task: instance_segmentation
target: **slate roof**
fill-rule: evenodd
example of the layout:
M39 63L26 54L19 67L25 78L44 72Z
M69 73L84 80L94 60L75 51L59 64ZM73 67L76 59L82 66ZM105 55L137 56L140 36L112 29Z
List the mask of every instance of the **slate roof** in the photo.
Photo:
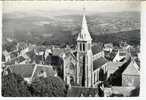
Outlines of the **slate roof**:
M22 56L19 56L17 59L18 64L19 63L25 60L26 59Z
M103 45L105 46L103 47L108 48L113 48L113 44L111 43L107 43Z
M53 51L53 55L58 55L58 56L64 53L64 50L59 48L54 48Z
M23 75L21 76L23 77L27 77L27 78L31 77L32 74L35 66L35 64L14 64L16 65L12 65L9 67L11 70L11 71L17 74Z
M119 67L120 67L125 63L123 62L108 62L106 66L107 66L108 73L114 73L115 71L119 69Z
M15 64L15 60L16 61L19 63L25 60L26 59L22 56L19 56L14 58L10 61L5 63L6 65L10 65Z
M11 71L17 74L19 74L23 77L26 78L30 78L33 74L33 77L36 77L38 72L42 71L42 70L46 72L47 76L54 76L55 74L54 70L53 70L52 66L44 65L36 65L36 70L35 68L35 64L14 64L16 65L12 65L9 67ZM33 73L34 71L34 75Z
M139 75L140 74L138 70L134 64L132 60L129 65L127 67L122 74L127 75Z
M54 76L55 74L54 70L53 70L52 66L42 65L37 65L37 67L33 76L34 77L36 77L38 72L42 71L42 70L46 72L47 76Z
M85 97L87 97L91 95L92 96L96 96L94 95L98 94L98 88L88 88L76 86L72 86L71 89L68 90L67 96L70 97L80 97L82 95Z
M93 61L93 70L97 70L96 69L101 67L102 66L106 63L109 62L103 57L101 57Z
M92 46L91 50L92 48L92 51L93 55L94 55L102 51L102 47L104 47L100 44L95 44L97 45Z

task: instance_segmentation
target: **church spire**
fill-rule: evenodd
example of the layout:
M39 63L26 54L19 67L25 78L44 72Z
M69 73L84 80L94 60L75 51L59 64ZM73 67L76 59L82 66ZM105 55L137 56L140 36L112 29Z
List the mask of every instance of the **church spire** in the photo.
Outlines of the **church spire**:
M92 39L88 30L87 21L86 22L85 11L85 6L83 9L83 13L82 26L81 31L78 36L77 41L91 41Z

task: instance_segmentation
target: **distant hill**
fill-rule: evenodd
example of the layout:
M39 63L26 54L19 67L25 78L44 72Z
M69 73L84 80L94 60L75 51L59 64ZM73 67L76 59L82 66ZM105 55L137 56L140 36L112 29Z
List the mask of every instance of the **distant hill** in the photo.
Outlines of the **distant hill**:
M118 45L122 40L127 41L128 44L135 45L140 45L140 30L133 30L131 31L126 31L114 33L107 34L97 35L93 35L92 33L92 37L95 42L97 42L110 43L110 42L114 44L117 44Z
M30 41L34 43L42 43L50 41L52 42L56 42L56 40L59 44L60 42L67 43L73 43L76 39L76 35L80 32L82 19L82 15L76 15L78 14L70 15L52 16L37 14L33 13L33 15L25 13L26 14L22 13L14 12L16 13L5 13L4 12L2 21L3 23L3 38L8 38L6 37L14 38L17 40L26 40ZM87 15L87 21L90 33L92 34L95 41L102 41L104 42L110 41L111 37L114 37L117 42L119 38L126 39L134 42L139 40L140 35L138 30L140 29L140 13L138 12L119 12L115 13L111 12L113 13L99 13L92 15ZM104 41L102 39L103 36L104 40ZM110 38L108 40L107 36L108 37ZM109 34L111 35L106 35ZM106 41L105 39L106 36Z

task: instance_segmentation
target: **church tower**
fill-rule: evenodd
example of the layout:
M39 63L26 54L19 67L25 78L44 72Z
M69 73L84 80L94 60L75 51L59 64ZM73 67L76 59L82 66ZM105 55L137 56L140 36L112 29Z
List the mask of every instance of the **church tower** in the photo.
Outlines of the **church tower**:
M86 19L85 15L85 11L84 11L82 23L81 31L78 35L77 40L77 84L81 85L79 86L87 87L91 87L92 85L92 78L93 66L93 62L92 58L93 56L91 48L92 43L92 39L88 30L87 22Z

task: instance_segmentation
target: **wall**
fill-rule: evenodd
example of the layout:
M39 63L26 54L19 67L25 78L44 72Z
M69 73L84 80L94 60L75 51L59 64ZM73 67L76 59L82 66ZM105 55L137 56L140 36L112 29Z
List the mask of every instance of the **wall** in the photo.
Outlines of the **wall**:
M140 76L138 75L122 75L122 86L139 86L140 84Z

